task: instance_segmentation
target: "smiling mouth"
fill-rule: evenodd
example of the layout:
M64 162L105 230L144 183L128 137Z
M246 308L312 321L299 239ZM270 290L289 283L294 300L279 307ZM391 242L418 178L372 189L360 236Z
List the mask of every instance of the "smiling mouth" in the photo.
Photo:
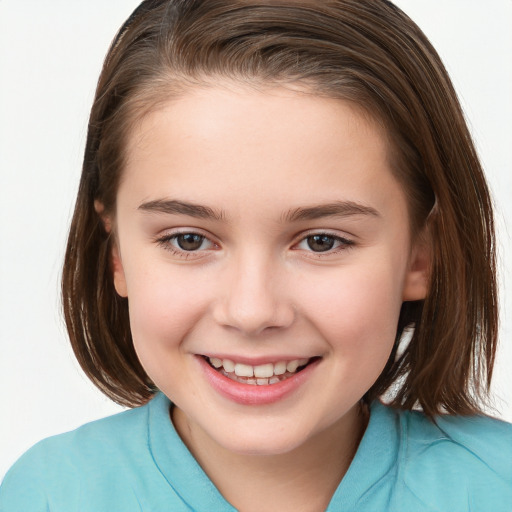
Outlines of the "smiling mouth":
M254 366L241 363L237 363L229 359L221 359L213 357L203 356L207 363L215 370L231 380L244 384L258 386L273 385L292 377L303 370L310 364L321 358L317 357L298 359L287 361L281 361Z

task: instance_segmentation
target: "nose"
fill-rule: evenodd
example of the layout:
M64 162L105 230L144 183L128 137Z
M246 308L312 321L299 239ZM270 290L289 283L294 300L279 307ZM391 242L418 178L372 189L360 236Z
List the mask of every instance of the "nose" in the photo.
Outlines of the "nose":
M222 292L215 305L214 316L217 323L225 327L235 329L245 336L254 336L280 328L288 328L295 320L295 311L292 301L287 296L287 289L282 269L275 268L271 261L265 262L261 258L252 257L248 258L239 258L230 268L223 277Z

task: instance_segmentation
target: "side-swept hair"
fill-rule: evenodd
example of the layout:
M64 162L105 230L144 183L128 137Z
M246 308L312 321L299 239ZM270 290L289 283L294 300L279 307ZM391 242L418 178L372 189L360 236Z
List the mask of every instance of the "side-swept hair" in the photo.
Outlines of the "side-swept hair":
M225 78L255 86L300 84L317 94L352 101L386 129L393 171L407 194L413 236L427 230L433 247L428 297L423 301L403 303L398 323L395 346L383 372L365 396L368 401L381 396L391 388L395 388L392 406L409 409L419 405L429 417L438 413L465 414L479 412L491 379L497 339L497 303L493 214L488 188L456 94L441 60L421 30L408 17L388 0L145 0L120 29L107 54L91 112L81 180L65 258L62 287L65 317L73 348L84 371L101 390L118 403L133 406L146 402L156 390L138 361L131 339L127 300L116 295L109 261L112 241L93 205L99 200L108 215L115 215L116 195L124 165L127 137L134 124L168 99L186 93L187 89ZM405 329L414 325L413 337L403 351L397 348Z

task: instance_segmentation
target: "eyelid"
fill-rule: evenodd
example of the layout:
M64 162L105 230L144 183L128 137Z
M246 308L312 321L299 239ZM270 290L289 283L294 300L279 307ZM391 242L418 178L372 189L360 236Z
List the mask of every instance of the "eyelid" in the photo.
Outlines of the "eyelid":
M187 234L193 234L201 236L215 243L216 237L211 233L201 228L190 226L184 226L182 227L168 228L160 230L160 233L155 236L155 240L166 238Z

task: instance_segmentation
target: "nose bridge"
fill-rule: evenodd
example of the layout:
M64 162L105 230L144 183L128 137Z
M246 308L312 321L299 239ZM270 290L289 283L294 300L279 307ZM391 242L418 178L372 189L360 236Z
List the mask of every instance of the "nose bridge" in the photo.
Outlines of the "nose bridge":
M248 335L255 335L271 328L286 327L293 323L294 314L293 307L287 296L285 288L283 271L279 267L277 260L263 250L254 249L241 251L230 262L225 282L226 287L217 310L217 321L226 326L232 327Z

